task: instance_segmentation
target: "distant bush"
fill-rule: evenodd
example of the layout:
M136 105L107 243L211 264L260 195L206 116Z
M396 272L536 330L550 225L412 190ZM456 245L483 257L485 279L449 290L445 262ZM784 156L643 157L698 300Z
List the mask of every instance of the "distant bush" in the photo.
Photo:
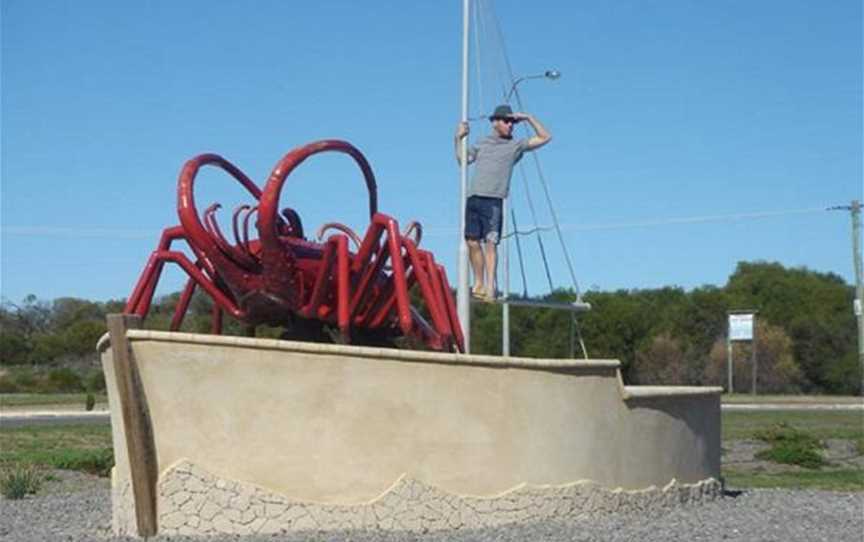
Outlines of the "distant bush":
M692 383L688 380L687 360L679 341L678 341L667 333L654 337L648 345L638 350L635 355L635 360L629 371L631 382L635 384L650 385L683 385Z
M0 331L0 364L7 365L19 365L27 363L31 348L24 336L6 331Z
M60 368L58 369L52 369L48 374L46 391L57 392L77 392L85 390L80 376L69 368Z
M89 370L85 371L68 368L56 368L30 367L26 366L13 368L0 375L0 393L68 393L89 392L95 394L105 393L105 380L101 370Z
M100 392L104 392L106 388L104 373L100 370L89 373L85 380L85 387L87 391L93 393Z
M20 392L20 390L13 378L8 375L2 375L0 378L0 393L16 393Z
M36 494L44 482L44 477L41 471L36 467L28 465L8 468L0 471L0 492L6 499L23 499L27 494Z
M757 325L756 355L758 368L757 388L760 393L799 393L803 375L794 358L792 341L782 328L760 321ZM734 342L732 351L733 363L733 384L736 391L749 391L752 386L752 345L748 343ZM708 363L705 368L705 382L709 384L727 386L728 356L726 339L717 339L711 350Z
M95 405L95 398L93 394L91 393L87 393L85 401L85 410L87 411L91 411L94 409Z

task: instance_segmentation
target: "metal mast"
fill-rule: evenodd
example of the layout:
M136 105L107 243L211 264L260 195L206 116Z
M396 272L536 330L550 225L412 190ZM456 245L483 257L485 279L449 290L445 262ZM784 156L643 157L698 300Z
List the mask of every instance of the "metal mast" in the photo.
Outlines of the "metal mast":
M465 207L467 195L467 154L468 136L461 140L460 181L460 203L459 207L460 219L460 226L458 234L458 275L457 306L459 319L463 330L465 352L470 354L470 303L468 257L468 249L464 239L465 221ZM461 122L468 122L468 77L470 0L463 0L462 72L462 97Z

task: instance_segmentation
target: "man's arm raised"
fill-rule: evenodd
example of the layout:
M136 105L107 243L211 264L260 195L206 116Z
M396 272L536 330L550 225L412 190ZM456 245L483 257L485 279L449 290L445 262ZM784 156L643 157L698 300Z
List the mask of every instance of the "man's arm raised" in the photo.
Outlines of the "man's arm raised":
M551 141L552 137L548 130L535 118L532 115L523 113L513 113L512 117L520 121L527 121L531 126L536 134L528 139L527 150L534 150L546 144Z

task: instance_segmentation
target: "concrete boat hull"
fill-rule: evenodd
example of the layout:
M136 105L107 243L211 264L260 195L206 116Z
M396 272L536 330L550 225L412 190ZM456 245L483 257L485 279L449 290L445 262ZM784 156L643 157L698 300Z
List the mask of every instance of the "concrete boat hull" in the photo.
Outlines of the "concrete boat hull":
M431 529L437 526L470 526L518 520L520 512L512 510L513 495L528 492L527 509L568 509L558 514L586 514L598 507L607 511L628 503L636 507L697 499L716 494L720 472L720 404L718 388L623 387L617 360L544 360L432 353L129 329L125 334L131 378L126 394L120 392L124 378L107 335L100 344L108 388L116 461L114 476L114 530L119 534L141 533L141 483L153 485L155 521L159 534L247 533L346 527ZM127 425L138 416L144 441L130 439ZM139 457L149 457L149 475L133 475ZM491 512L466 521L478 501ZM133 402L139 414L124 414L122 401ZM443 505L437 515L420 496ZM576 495L595 495L575 508ZM149 455L142 456L135 447L149 448Z

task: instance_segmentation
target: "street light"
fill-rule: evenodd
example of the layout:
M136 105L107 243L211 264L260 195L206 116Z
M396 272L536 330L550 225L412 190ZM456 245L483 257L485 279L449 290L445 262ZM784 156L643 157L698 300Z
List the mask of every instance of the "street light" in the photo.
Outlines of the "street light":
M529 79L534 79L545 78L554 81L561 77L561 73L558 70L550 69L541 74L530 75L517 78L513 83L507 97L506 102L509 103L513 93L514 93L518 85L522 82Z
M505 103L509 104L510 100L518 85L522 82L529 79L534 79L545 78L554 81L561 77L561 72L554 69L550 69L541 74L538 74L520 77L515 79L507 95ZM474 122L480 120L485 120L489 118L489 114L481 114L481 115L470 117L466 120L469 122Z

